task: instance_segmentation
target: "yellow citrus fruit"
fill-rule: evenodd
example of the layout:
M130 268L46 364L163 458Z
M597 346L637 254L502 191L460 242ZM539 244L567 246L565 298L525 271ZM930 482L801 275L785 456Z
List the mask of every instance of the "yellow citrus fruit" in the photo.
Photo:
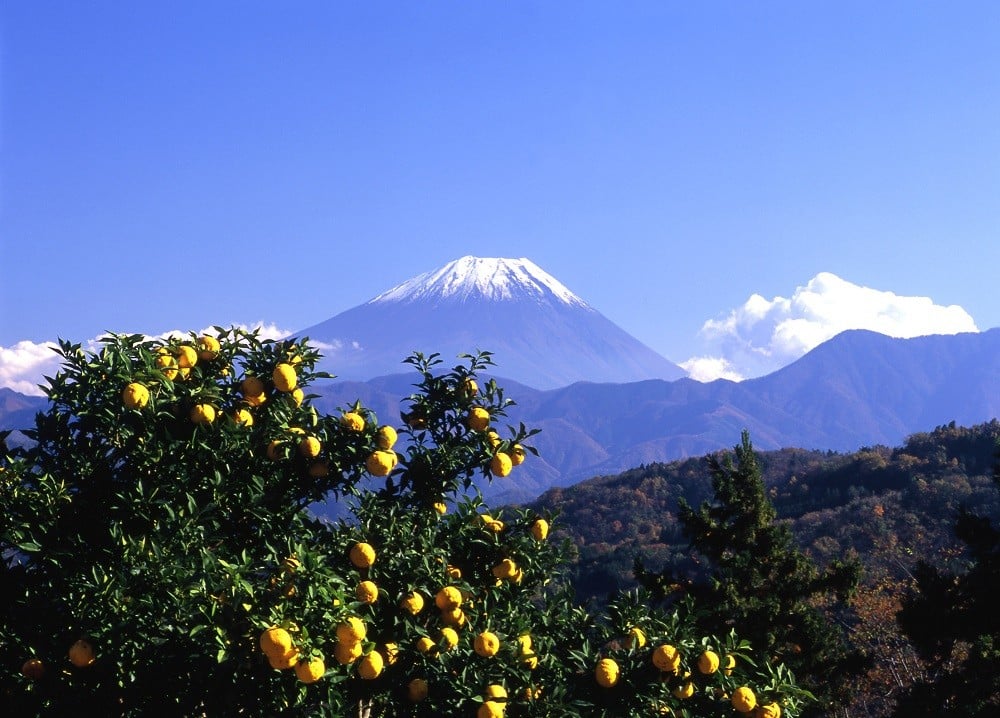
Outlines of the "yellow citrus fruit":
M652 652L652 662L659 670L669 672L676 672L680 666L681 656L677 648L672 645L660 645Z
M150 397L149 391L143 384L134 382L127 385L122 393L122 400L125 406L130 409L141 409L147 405Z
M43 662L37 658L30 658L24 662L21 668L21 673L30 680L39 680L44 676L45 670Z
M283 393L288 393L294 390L297 385L297 376L293 366L286 363L279 363L274 369L272 373L272 380L276 389Z
M398 460L395 453L391 451L377 450L370 455L366 461L366 467L369 473L377 477L387 476L398 462Z
M446 586L437 593L435 599L435 603L440 610L448 610L457 608L461 605L463 598L459 589L453 586Z
M284 573L294 574L301 566L301 562L294 554L283 559L281 568Z
M513 466L517 466L523 463L526 457L525 449L520 444L514 444L508 452Z
M395 642L390 642L385 644L382 652L385 660L385 664L391 666L397 662L399 651L398 646Z
M200 403L193 406L190 412L190 420L196 424L210 424L215 421L216 410L211 404Z
M500 641L497 635L490 631L484 631L477 635L474 641L474 649L477 654L484 657L492 657L499 651L500 645Z
M324 676L326 669L325 664L322 658L314 657L309 660L300 662L295 667L295 673L298 680L303 683L308 684L314 683Z
M467 619L464 611L460 608L441 610L441 616L442 622L449 626L457 628L462 628L465 624Z
M521 663L528 667L530 670L534 670L538 664L538 657L534 653L532 649L532 640L530 634L521 634L517 639L519 646L519 650Z
M450 564L446 566L446 575L451 579L456 580L462 578L462 573L459 567Z
M493 430L489 430L486 435L486 438L492 449L500 445L501 439L498 433Z
M693 682L689 680L685 680L685 682L675 688L672 692L675 697L684 700L691 698L695 692L695 686ZM689 678L690 674L688 673L685 677L685 679Z
M631 649L640 649L646 645L646 637L643 631L637 627L632 627L626 639L626 646Z
M250 427L253 425L253 416L247 408L239 408L234 412L233 417L234 421L241 426Z
M198 355L201 360L208 361L212 361L217 358L221 347L217 338L207 335L202 335L198 341Z
M172 380L176 378L178 372L177 363L173 356L166 354L161 354L156 358L156 363L167 380Z
M471 398L478 393L478 386L475 380L470 377L466 377L462 384L462 391L466 396Z
M358 672L362 679L367 680L373 680L379 676L382 672L384 667L384 660L381 654L376 651L371 651L361 659L358 664Z
M94 648L88 640L81 639L69 647L69 662L78 668L85 668L94 662Z
M359 642L365 639L367 632L365 624L357 617L351 616L345 621L339 624L336 629L337 640L346 644Z
M736 660L735 656L731 655L726 655L724 659L724 674L729 677L732 673L736 665Z
M754 718L781 718L782 712L780 705L775 702L764 705L758 705L754 712Z
M613 687L618 681L620 673L618 664L612 659L606 658L599 661L595 669L595 680L601 686L607 688Z
M347 665L352 663L363 654L363 644L359 641L348 642L338 641L334 646L334 651L335 659L342 665Z
M376 559L376 554L374 548L369 544L365 542L358 542L351 548L349 556L351 563L356 567L360 569L365 569L371 567Z
M198 354L194 347L187 345L182 345L177 348L177 363L180 368L185 369L189 369L195 366L198 360Z
M492 458L490 466L491 473L495 476L500 477L505 477L510 474L513 466L509 455L503 452L497 452Z
M698 669L702 674L709 675L713 674L718 670L720 662L718 654L710 650L705 650L700 656L697 662Z
M285 670L294 667L298 662L298 658L299 652L297 648L293 647L283 654L267 654L267 658L270 666L276 670Z
M421 594L415 591L413 591L405 596L402 600L401 603L402 608L412 615L417 615L424 608L424 600Z
M489 684L484 691L484 698L491 699L497 698L504 699L508 698L508 694L506 690L502 685L496 684Z
M253 407L258 407L264 404L267 400L267 395L264 393L253 395L246 395L243 400L249 405Z
M487 700L482 703L477 710L477 718L503 718L506 704L497 701Z
M359 432L364 430L365 426L365 420L359 413L353 412L346 412L340 419L340 425L350 431Z
M296 407L300 407L304 400L304 391L299 387L297 387L289 393L289 396Z
M545 540L549 532L549 525L546 519L537 519L533 524L530 530L533 537L539 541Z
M516 573L518 569L516 563L508 558L502 560L501 563L495 566L491 570L492 574L497 578L512 578Z
M735 690L731 698L731 704L739 713L748 713L753 710L756 705L756 696L749 687L743 686Z
M293 646L293 641L291 635L286 629L279 627L270 627L260 634L259 642L262 652L268 655L282 655L288 652Z
M407 692L409 700L413 702L419 702L425 699L428 694L428 684L426 680L422 678L414 678L408 683Z
M485 409L481 407L474 407L468 411L467 424L470 429L474 431L485 431L489 425L490 417L489 412Z
M433 505L434 510L440 515L444 515L447 511L447 505L443 502L435 502Z
M298 450L301 455L307 458L314 458L319 455L322 448L321 442L315 436L307 436L300 441L298 445Z
M458 635L454 628L446 626L440 630L440 637L445 646L445 650L450 650L458 645Z
M246 397L258 396L264 394L265 388L263 383L257 376L247 376L241 383L241 392L245 398Z
M391 426L386 425L379 428L376 435L376 443L379 448L383 450L388 450L392 448L397 440L397 431Z
M376 602L378 598L378 588L374 582L366 580L359 583L356 589L356 595L359 601L368 604L372 604Z
M417 640L416 648L419 652L427 654L436 648L436 643L429 637L425 636Z

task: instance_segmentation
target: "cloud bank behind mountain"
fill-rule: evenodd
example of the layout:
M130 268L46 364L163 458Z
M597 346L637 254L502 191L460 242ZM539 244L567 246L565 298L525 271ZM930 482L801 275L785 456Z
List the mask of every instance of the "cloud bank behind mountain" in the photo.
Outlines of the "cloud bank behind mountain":
M972 317L959 305L938 305L930 297L906 296L855 284L828 272L821 272L794 291L790 298L776 296L769 300L757 293L722 317L706 321L699 334L706 351L679 364L697 381L710 381L721 378L735 381L765 375L782 368L846 329L868 329L897 339L939 334L954 334L979 331Z

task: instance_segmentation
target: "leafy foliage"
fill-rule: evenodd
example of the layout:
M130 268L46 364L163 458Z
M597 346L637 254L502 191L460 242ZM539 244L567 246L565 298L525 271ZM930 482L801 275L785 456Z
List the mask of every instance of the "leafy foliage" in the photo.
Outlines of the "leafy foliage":
M1000 591L1000 530L987 518L963 509L955 526L956 536L968 547L969 559L964 569L957 572L933 566L925 561L918 562L914 592L907 596L898 615L900 625L932 667L931 677L916 683L899 703L897 715L950 715L983 718L1000 713L1000 619L997 614L995 597ZM1000 489L1000 463L994 470L994 481Z
M64 342L64 368L49 385L49 408L37 417L32 446L11 451L0 472L0 688L6 710L17 716L438 715L607 716L654 712L694 717L732 714L728 696L748 692L795 717L811 699L784 665L770 661L729 628L717 634L697 631L691 604L653 610L645 593L619 593L600 612L575 607L565 573L571 546L547 536L552 513L527 509L489 510L475 489L474 478L508 480L534 432L524 426L502 426L508 401L494 381L478 387L475 374L492 362L483 352L444 372L436 355L409 358L421 377L403 410L404 425L390 429L358 401L327 415L316 410L307 391L319 355L303 341L262 342L253 333L217 328L218 335L156 342L137 336L110 336L96 355ZM351 518L335 523L318 520L308 507L333 496L349 502ZM698 669L705 650L734 661L733 671ZM677 662L666 671L653 663L653 653L668 644L678 649Z
M694 510L682 497L679 501L679 519L692 548L708 560L709 581L696 583L674 574L648 574L639 566L639 580L665 593L680 589L694 596L701 609L697 623L699 629L717 632L735 625L754 646L785 661L813 691L828 701L848 674L850 654L844 634L816 605L817 601L846 600L855 589L861 575L857 561L835 562L822 572L796 545L788 525L775 522L776 512L768 498L748 432L744 431L741 443L734 448L735 458L708 456L714 498Z

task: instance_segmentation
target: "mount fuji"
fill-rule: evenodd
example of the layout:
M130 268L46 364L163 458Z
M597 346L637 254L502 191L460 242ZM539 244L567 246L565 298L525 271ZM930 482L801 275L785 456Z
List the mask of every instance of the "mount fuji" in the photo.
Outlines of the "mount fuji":
M621 383L650 379L674 380L686 376L684 371L621 329L529 259L481 258L466 256L386 290L366 303L294 333L309 338L325 355L324 367L343 379L364 380L410 370L400 362L414 351L439 353L448 365L460 354L484 350L493 352L497 375L540 389L556 388L580 381Z

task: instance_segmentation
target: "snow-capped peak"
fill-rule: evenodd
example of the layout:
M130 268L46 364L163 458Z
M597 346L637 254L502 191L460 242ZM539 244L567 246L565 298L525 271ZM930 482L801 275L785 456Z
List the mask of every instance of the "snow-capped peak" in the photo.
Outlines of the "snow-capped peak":
M419 275L382 293L371 300L370 304L386 302L407 302L417 300L448 298L463 300L471 296L498 301L530 297L537 299L552 298L564 303L590 309L588 305L556 279L528 259L488 258L465 256L438 269Z

